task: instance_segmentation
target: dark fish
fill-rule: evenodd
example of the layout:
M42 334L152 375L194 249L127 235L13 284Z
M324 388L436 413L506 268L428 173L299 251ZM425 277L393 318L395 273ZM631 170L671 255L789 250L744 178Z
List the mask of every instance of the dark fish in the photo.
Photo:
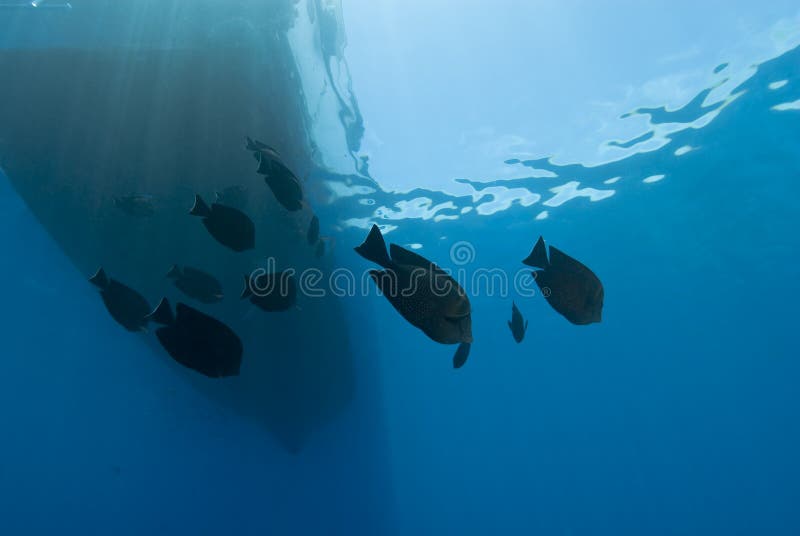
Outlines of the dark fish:
M147 317L150 307L146 299L136 291L121 283L108 277L104 270L101 268L88 280L93 284L101 289L101 296L106 307L114 320L128 330L133 332L144 331L148 322Z
M267 184L280 204L289 211L296 211L302 209L303 195L302 186L297 178L282 162L268 158L262 154L260 158L260 162L258 173L264 175Z
M325 241L321 240L320 239L317 243L317 248L316 246L315 254L317 258L321 258L324 256L326 248L325 243Z
M314 245L318 242L319 238L320 226L318 216L314 215L309 225L307 236L307 240L310 245Z
M267 312L279 312L288 310L296 304L297 290L296 282L292 273L286 271L271 273L263 273L254 278L244 276L244 288L241 294L240 299L249 299L252 304Z
M458 369L466 362L473 339L471 329L471 306L464 290L453 278L432 262L395 244L391 244L389 253L379 228L374 224L365 242L354 250L361 256L383 267L384 271L370 270L371 276L382 293L400 314L410 323L421 330L431 339L442 344L461 344L453 358L453 366Z
M182 268L176 265L173 265L166 276L173 279L175 286L188 296L206 304L216 303L222 300L224 296L221 284L214 276L193 268L186 266Z
M173 315L169 302L164 298L150 315L150 319L165 326L157 329L156 334L162 346L175 361L208 377L217 378L239 375L243 351L242 341L229 327L218 320L182 303L177 304L176 315Z
M148 195L134 194L113 198L114 206L129 216L142 218L146 217L150 217L154 215L156 211L154 202L152 197Z
M508 325L516 342L521 343L528 327L528 322L523 320L523 318L519 310L512 301L512 318L508 323Z
M251 219L245 214L237 209L216 203L209 208L199 195L195 195L195 203L190 212L191 215L202 217L205 226L209 232L218 242L235 251L239 252L253 249L255 245L255 227Z
M240 185L234 185L223 189L223 190L215 192L215 202L231 207L241 209L247 205L247 189Z
M599 279L588 267L554 247L549 247L549 261L544 240L540 237L530 255L522 263L540 269L533 272L533 276L546 299L553 308L574 324L583 325L601 321L604 296L603 286Z

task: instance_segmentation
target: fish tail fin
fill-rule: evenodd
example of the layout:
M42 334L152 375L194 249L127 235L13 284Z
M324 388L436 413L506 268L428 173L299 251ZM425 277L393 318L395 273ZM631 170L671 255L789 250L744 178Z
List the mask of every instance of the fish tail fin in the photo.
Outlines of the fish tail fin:
M251 288L249 279L247 275L243 275L244 282L244 286L242 291L240 295L240 299L244 299L248 298L253 295L252 289Z
M470 352L471 344L467 343L461 343L453 357L453 367L457 369L461 368L466 362Z
M173 264L166 275L166 277L175 279L181 275L180 269L177 264Z
M355 248L356 252L363 257L385 268L390 268L394 265L389 256L384 239L378 225L374 225L364 242L359 246Z
M107 275L101 266L94 275L89 278L89 282L93 284L99 288L103 289L107 287L109 283L109 279Z
M207 204L203 200L200 195L196 195L194 205L190 211L190 215L203 217L207 217L211 215L211 211Z
M531 253L526 259L522 261L526 265L537 268L546 268L549 264L546 247L542 236L540 236Z
M157 307L150 314L145 317L147 320L155 322L159 324L168 325L174 323L174 316L169 302L166 298L162 298Z

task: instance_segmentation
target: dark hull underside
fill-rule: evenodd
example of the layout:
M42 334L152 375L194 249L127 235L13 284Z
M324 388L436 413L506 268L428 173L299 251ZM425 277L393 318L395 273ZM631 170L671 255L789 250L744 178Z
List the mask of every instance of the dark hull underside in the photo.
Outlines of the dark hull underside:
M338 300L299 298L300 309L267 315L239 298L244 275L274 256L278 269L316 267L324 269L329 260L318 260L304 238L312 214L308 208L290 214L278 204L256 171L257 163L243 147L246 134L273 144L301 178L311 169L301 96L286 55L271 54L268 50L211 47L194 49L108 50L55 49L45 50L0 50L0 164L22 198L82 273L88 276L102 265L110 276L140 291L154 306L162 296L186 302L226 322L240 335L246 347L240 377L213 381L181 368L181 374L210 396L265 424L287 449L298 451L313 430L342 411L353 395L354 374L348 332ZM213 202L214 192L233 185L245 186L249 195L244 210L256 223L256 249L236 254L213 241L199 219L188 215L195 193ZM222 304L202 305L180 294L165 275L172 264L193 266L215 275L222 282L226 296ZM145 218L130 217L114 206L113 197L144 193L153 197L156 214ZM174 366L151 333L145 336L165 366Z

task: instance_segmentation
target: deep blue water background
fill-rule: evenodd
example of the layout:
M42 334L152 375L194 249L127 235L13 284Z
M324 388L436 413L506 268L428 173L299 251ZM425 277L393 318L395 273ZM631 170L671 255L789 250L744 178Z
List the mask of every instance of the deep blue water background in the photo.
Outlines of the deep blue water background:
M299 456L279 451L266 432L196 393L178 374L162 365L137 337L121 331L109 318L97 296L8 185L0 182L0 280L5 281L0 409L0 534L177 534L660 534L790 535L800 533L799 401L796 326L799 296L800 111L773 111L772 106L800 99L800 48L764 64L740 89L746 91L705 128L681 131L667 147L596 168L559 170L561 180L575 174L591 182L622 175L616 195L598 204L578 199L545 221L534 221L537 206L450 222L404 221L387 238L398 243L421 243L425 254L447 266L451 243L468 238L477 253L474 265L516 272L538 235L587 263L603 280L607 294L602 325L572 327L539 297L516 300L531 325L523 345L515 345L506 327L512 296L473 298L475 344L467 366L456 372L450 366L451 348L436 345L399 319L388 305L374 296L348 299L351 330L365 342L355 360L368 384L339 419L325 427ZM334 254L338 264L358 269L367 267L349 248L364 237L361 229L343 231ZM322 209L327 216L347 217L358 208L343 202ZM679 158L672 153L684 144L698 148ZM667 177L649 185L640 180L657 172ZM376 193L376 199L400 200L399 194ZM789 80L783 89L769 90L769 82Z

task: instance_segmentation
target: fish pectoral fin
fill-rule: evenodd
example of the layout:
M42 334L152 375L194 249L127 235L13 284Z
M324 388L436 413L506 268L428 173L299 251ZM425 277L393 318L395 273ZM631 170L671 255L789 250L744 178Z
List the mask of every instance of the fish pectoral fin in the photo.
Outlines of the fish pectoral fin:
M469 343L461 343L455 353L453 357L453 367L457 369L461 368L466 362L470 352L471 346Z

